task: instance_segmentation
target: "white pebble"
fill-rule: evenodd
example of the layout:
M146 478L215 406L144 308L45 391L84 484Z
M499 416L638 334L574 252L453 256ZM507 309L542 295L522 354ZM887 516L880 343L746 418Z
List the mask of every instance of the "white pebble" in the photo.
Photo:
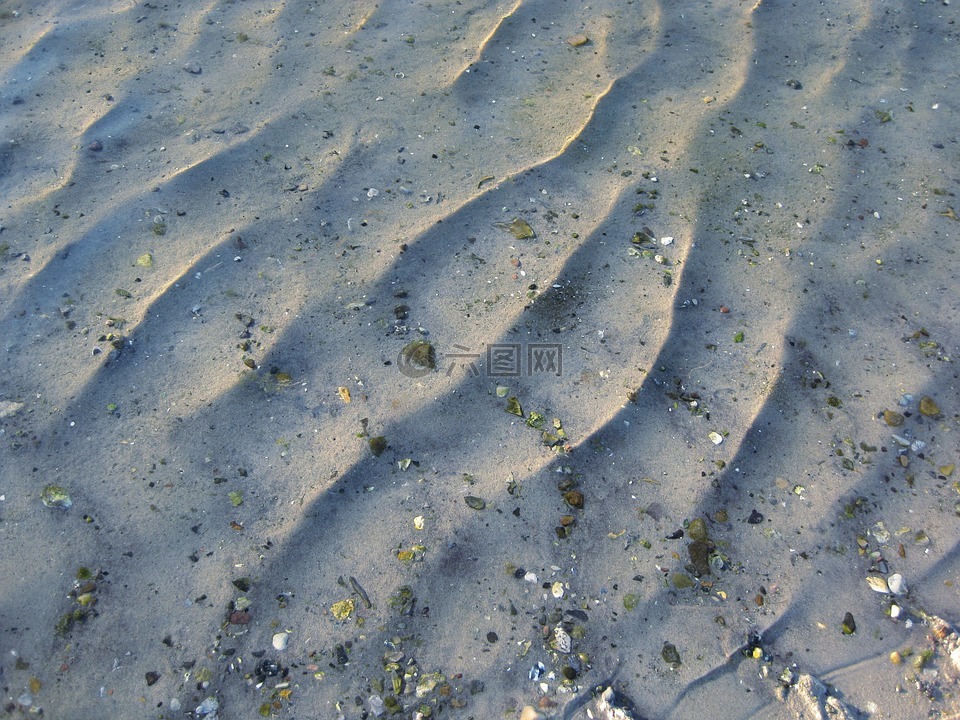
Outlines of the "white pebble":
M907 593L907 586L901 574L890 575L887 581L890 591L895 595L901 595Z
M288 633L284 632L273 634L272 643L273 647L278 651L282 651L286 649L288 643L289 637Z

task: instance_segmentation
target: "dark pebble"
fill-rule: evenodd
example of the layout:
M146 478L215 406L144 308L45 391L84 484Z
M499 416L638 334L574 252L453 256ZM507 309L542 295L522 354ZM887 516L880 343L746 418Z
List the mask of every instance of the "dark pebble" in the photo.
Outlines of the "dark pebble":
M95 140L88 145L88 149L93 152L98 152L102 151L103 147L102 141Z
M145 677L147 685L150 686L154 685L160 678L160 674L156 672L150 671L145 674Z
M754 509L751 513L747 521L750 524L758 524L762 522L764 518L763 514Z

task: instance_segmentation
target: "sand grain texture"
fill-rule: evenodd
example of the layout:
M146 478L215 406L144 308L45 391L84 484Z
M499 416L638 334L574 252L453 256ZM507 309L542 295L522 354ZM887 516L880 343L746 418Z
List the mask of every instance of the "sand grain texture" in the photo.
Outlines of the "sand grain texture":
M0 665L7 708L14 717L41 706L46 717L178 717L215 696L221 717L359 717L391 689L383 654L400 650L404 715L442 706L440 717L513 717L545 695L560 708L621 663L617 685L648 718L790 716L775 679L787 666L821 680L854 712L893 719L959 711L956 685L924 612L957 623L957 353L958 33L955 7L937 2L761 3L386 0L375 2L0 3L0 404ZM496 393L498 384L568 437L552 449ZM88 619L57 635L57 621L80 606L77 568L99 569ZM435 346L437 368L414 378L400 370L402 348L419 337ZM911 595L897 600L871 590L864 578L878 568L905 576ZM518 377L497 376L487 348L516 345L522 360ZM705 520L710 574L689 548L691 520ZM51 482L70 491L71 509L44 507L39 492ZM560 620L573 642L570 656L549 647ZM406 584L417 600L406 615L389 598ZM419 700L412 689L432 672L446 680ZM537 237L518 239L501 226L522 218ZM351 599L350 618L336 620L333 604ZM922 647L935 650L923 671L912 664ZM676 668L662 658L667 641L680 653ZM576 517L567 537L557 537L562 515ZM563 501L571 488L583 494L582 510ZM933 397L940 413L920 413L921 397ZM888 427L883 410L902 413L904 425ZM840 630L846 611L857 620L852 636ZM371 436L387 439L383 454L370 453ZM533 683L528 672L540 661L548 673ZM888 655L914 647L899 666ZM289 629L282 652L271 640Z

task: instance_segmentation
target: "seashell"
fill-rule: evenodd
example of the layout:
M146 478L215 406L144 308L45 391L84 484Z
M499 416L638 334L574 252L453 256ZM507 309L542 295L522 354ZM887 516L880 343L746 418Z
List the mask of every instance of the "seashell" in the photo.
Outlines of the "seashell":
M867 576L866 580L873 591L881 593L889 593L890 589L886 579L879 576Z

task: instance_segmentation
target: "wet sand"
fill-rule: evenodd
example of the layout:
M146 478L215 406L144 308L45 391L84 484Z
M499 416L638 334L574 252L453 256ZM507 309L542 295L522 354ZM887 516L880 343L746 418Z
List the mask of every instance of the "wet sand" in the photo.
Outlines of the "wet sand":
M860 716L918 718L959 712L955 668L929 617L958 622L957 377L958 39L955 7L938 2L884 3L422 2L0 3L0 329L4 343L0 384L0 664L5 705L12 716L81 717L360 718L396 701L404 717L519 717L524 705L561 717L564 704L620 668L615 684L647 718L796 716L776 678L786 669L815 676ZM403 351L414 341L431 343L434 368L413 366ZM875 592L866 578L904 577L907 594ZM70 495L65 509L47 486Z

